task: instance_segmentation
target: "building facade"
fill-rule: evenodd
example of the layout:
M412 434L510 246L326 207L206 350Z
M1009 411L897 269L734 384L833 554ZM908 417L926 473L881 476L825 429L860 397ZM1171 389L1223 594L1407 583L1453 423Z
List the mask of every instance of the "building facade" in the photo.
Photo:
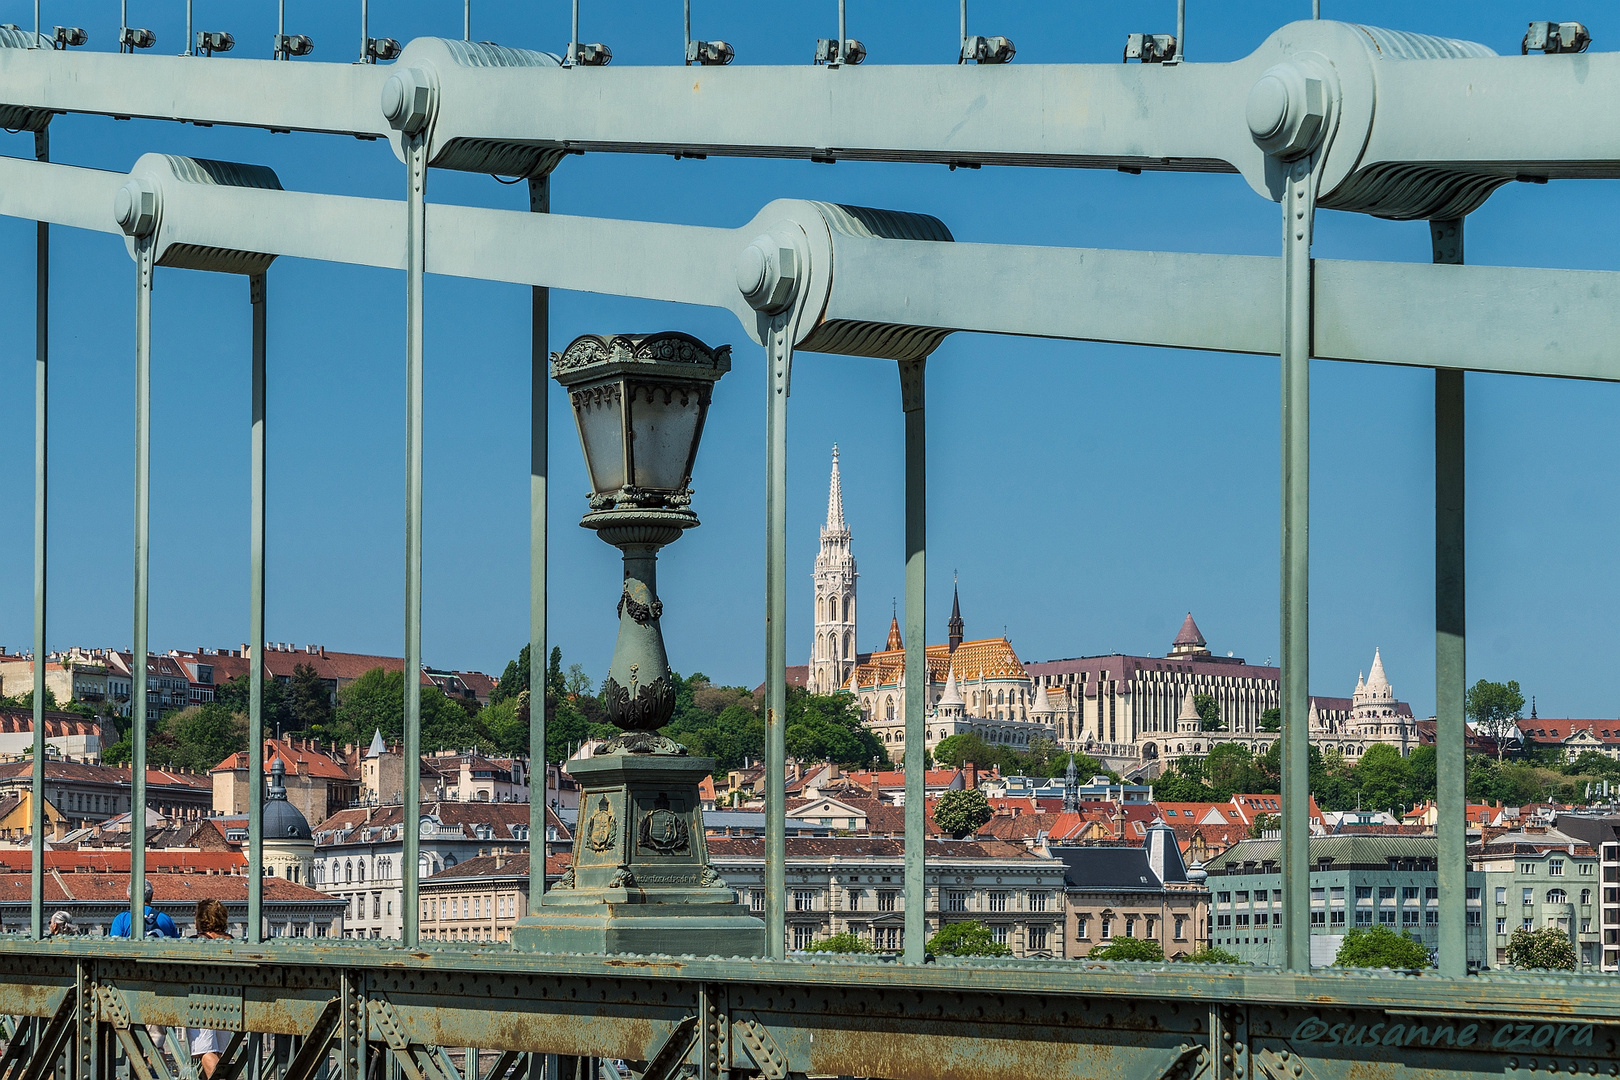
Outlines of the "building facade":
M1263 722L1266 711L1280 707L1280 668L1213 653L1189 612L1165 657L1145 657L1115 654L1025 664L1034 684L1075 704L1056 713L1060 747L1086 752L1119 770L1156 774L1164 762L1183 756L1204 756L1218 743L1239 743L1258 755L1267 752L1279 736ZM1417 724L1409 705L1397 700L1376 650L1369 674L1359 677L1351 698L1312 697L1309 721L1311 743L1323 750L1335 749L1354 762L1373 743L1393 744L1404 754L1419 743ZM1187 724L1186 704L1201 695L1212 699L1218 711L1221 730L1206 731Z
M1143 847L1095 845L1051 848L1052 852L1066 867L1065 951L1068 956L1082 957L1120 937L1158 941L1168 959L1184 958L1208 946L1209 896L1203 869L1189 871L1183 862L1174 831L1161 823L1149 827Z
M1469 848L1470 866L1480 873L1489 901L1487 930L1491 965L1506 965L1509 939L1514 930L1553 927L1565 932L1574 942L1580 969L1588 972L1603 969L1603 927L1600 921L1602 878L1600 852L1589 843L1557 828L1528 825L1490 836Z
M1442 919L1464 918L1469 965L1487 964L1482 933L1484 875L1471 871L1467 876L1464 912L1442 911L1439 904L1436 839L1432 836L1340 835L1310 837L1310 907L1311 961L1314 967L1331 965L1348 931L1381 925L1416 938L1435 954ZM1279 967L1284 959L1284 920L1279 863L1281 843L1275 839L1244 839L1206 866L1212 895L1210 944L1238 955L1244 962Z
M990 840L986 841L926 841L926 925L930 936L948 922L979 921L989 926L993 936L1020 957L1063 957L1065 864L1023 846ZM898 952L904 948L904 844L902 840L855 837L787 838L787 948L796 952L838 933L850 933L869 942L880 952ZM764 840L714 836L707 841L711 864L761 918L765 903Z
M131 810L131 770L127 767L104 766L46 759L44 783L46 798L58 810L70 830L95 824ZM154 768L147 768L147 808L175 821L188 821L207 816L212 806L212 790L208 778L199 774ZM32 788L32 759L0 763L0 795L19 794Z

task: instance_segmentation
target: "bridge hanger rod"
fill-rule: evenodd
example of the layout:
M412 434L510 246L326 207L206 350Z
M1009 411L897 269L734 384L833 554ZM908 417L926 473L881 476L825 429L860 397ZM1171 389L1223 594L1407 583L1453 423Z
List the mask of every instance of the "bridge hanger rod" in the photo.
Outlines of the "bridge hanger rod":
M819 323L841 322L1277 355L1282 337L1271 299L1281 290L1279 258L894 240L833 234L837 267ZM1620 275L1613 272L1314 260L1315 358L1620 381L1612 344L1620 335ZM756 321L735 286L733 260L760 230L755 224L727 229L428 204L426 270L435 274L662 300L732 310L751 335ZM165 190L163 242L404 270L404 213L394 200L175 183ZM124 174L0 157L0 214L116 234L110 206ZM660 252L658 259L623 260L628 250Z

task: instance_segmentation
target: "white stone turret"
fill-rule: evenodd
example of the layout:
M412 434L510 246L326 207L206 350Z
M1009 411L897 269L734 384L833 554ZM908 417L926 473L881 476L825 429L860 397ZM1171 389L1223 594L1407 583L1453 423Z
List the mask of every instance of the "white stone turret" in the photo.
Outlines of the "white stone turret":
M851 549L851 535L844 516L838 448L833 446L827 519L820 533L820 547L813 572L814 592L814 634L808 681L810 691L819 694L830 694L845 686L854 671L856 648L856 566Z
M936 715L940 720L962 719L966 716L965 702L959 690L954 672L954 668L950 668L940 697L936 707Z
M1176 731L1181 734L1193 734L1202 731L1202 719L1196 707L1193 691L1189 689L1185 695L1176 723Z

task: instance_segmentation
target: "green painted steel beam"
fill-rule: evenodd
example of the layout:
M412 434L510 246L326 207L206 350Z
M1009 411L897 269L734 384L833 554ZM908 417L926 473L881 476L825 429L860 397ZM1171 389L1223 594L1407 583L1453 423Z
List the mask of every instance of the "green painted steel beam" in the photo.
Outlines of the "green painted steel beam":
M267 472L267 283L263 273L250 276L249 293L251 312L250 527L249 650L251 655L247 771L248 871L247 940L256 944L264 938L263 907L264 697L265 657L265 564Z
M899 372L904 423L905 561L904 751L905 791L904 824L904 961L921 964L925 958L927 893L925 868L927 708L928 671L926 661L926 572L927 466L925 360L900 361Z
M548 596L547 592L549 425L548 403L549 379L549 290L542 286L531 286L530 378L531 382L530 485L530 601L529 612L530 668L530 827L528 848L530 855L529 912L537 911L545 888L547 817L546 675L548 668ZM529 212L544 214L550 211L549 175L528 179Z
M422 565L423 363L426 216L425 211L426 158L424 138L415 135L406 142L407 185L406 336L406 408L405 441L406 464L404 665L403 798L401 827L402 939L407 946L417 944L419 927L419 867Z
M151 236L136 242L137 298L135 329L135 479L133 655L131 665L131 689L132 768L130 806L130 886L131 936L139 939L144 925L145 831L148 700L148 616L150 581L150 528L151 300L155 259Z
M43 890L44 878L44 829L45 693L47 668L48 492L49 284L49 224L36 223L35 332L35 421L33 639L34 690L30 818L31 867L30 874L30 935L38 940L44 936ZM40 161L49 161L49 130L46 126L35 133L35 158Z

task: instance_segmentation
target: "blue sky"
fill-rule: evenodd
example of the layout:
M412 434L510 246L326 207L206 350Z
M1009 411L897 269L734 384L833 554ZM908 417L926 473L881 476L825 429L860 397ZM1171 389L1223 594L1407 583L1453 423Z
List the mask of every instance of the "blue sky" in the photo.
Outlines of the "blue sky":
M969 636L1007 633L1025 660L1117 651L1163 653L1190 609L1215 649L1261 661L1277 655L1278 362L1272 359L957 334L930 360L930 624L941 639L956 569ZM269 639L399 655L403 612L403 277L393 273L283 260L271 270ZM1616 716L1613 640L1618 388L1602 384L1469 376L1469 678L1518 679L1545 716ZM1275 254L1278 212L1236 177L1166 175L591 155L567 160L554 178L553 209L574 214L738 226L774 197L803 197L936 213L960 240ZM428 289L424 657L433 665L499 671L527 637L528 290L434 277ZM1433 712L1431 375L1425 371L1318 363L1313 370L1312 692L1346 695L1379 646L1397 691L1421 716ZM244 278L162 270L154 302L153 569L151 640L157 648L240 645L247 626L248 310ZM117 239L57 229L54 239L52 647L130 643L134 268ZM582 333L677 328L738 347L734 370L719 386L693 484L703 526L663 553L661 586L671 664L727 683L757 683L763 666L763 380L760 354L727 313L559 291L552 299L552 348ZM860 647L880 644L902 584L902 422L893 367L880 361L800 354L790 417L790 663L809 653L810 567L825 506L829 446L839 443L861 586ZM149 150L270 164L289 188L401 198L402 168L382 143L68 116L52 125L56 160L123 171ZM0 643L16 651L31 642L32 224L0 219L6 334L0 336L0 459L9 527L0 534ZM1608 181L1506 186L1468 221L1470 263L1614 269L1619 220ZM587 487L572 421L552 388L552 641L599 679L614 644L617 553L575 525ZM973 2L969 32L1011 36L1021 63L1116 62L1127 32L1173 29L1174 5ZM1614 11L1580 0L1549 10L1504 3L1324 2L1324 16L1477 40L1513 52L1529 17L1582 19L1607 49ZM807 63L815 37L834 35L833 0L781 6L694 0L693 35L732 41L741 63ZM956 4L850 2L849 27L877 63L948 63L955 51ZM680 4L584 0L582 38L608 42L618 64L674 63L680 52ZM1187 53L1194 62L1237 59L1309 4L1189 2ZM1324 257L1428 261L1427 227L1324 212L1315 252ZM474 2L473 37L559 52L568 38L567 4ZM315 37L315 61L353 59L359 5L288 0L288 29ZM239 56L267 56L276 5L197 0L197 27L233 31ZM460 36L461 4L374 1L373 34ZM432 173L430 199L520 209L526 196L487 177ZM114 47L116 4L44 0L44 22L86 25L94 50ZM130 21L157 29L161 50L174 52L183 36L183 3L133 0ZM32 4L0 0L0 20L31 24ZM0 153L31 154L28 136L1 134Z

